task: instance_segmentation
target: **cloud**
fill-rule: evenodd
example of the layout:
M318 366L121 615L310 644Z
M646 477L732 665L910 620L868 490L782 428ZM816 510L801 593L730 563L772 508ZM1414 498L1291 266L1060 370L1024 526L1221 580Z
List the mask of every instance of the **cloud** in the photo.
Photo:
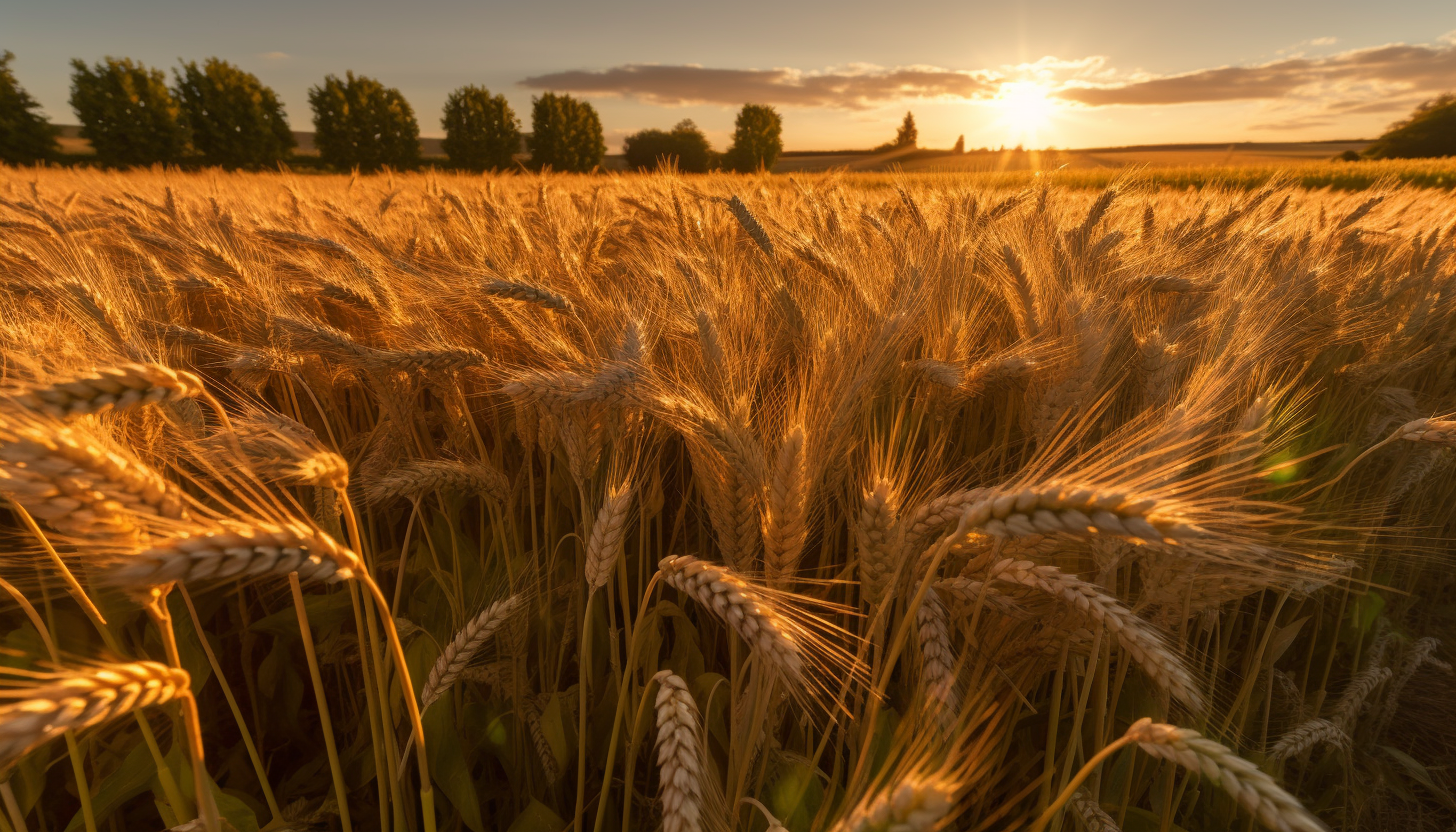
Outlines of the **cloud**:
M288 54L281 51L269 51L271 52L260 53L257 57L267 60L284 60L292 57Z
M820 73L808 73L794 69L718 69L692 65L628 64L600 71L568 71L530 77L520 82L524 87L573 93L632 97L654 105L675 106L698 104L736 105L749 102L789 106L866 109L901 100L921 98L972 98L989 96L997 87L997 74L987 71L962 71L923 66L888 68L861 64Z
M1055 93L1062 98L1090 106L1129 105L1159 105L1282 98L1298 92L1322 95L1358 92L1361 86L1408 92L1435 93L1456 85L1456 43L1444 41L1435 45L1396 44L1348 51L1324 58L1294 57L1254 66L1226 66L1167 76L1138 78L1119 83L1093 85L1081 83L1068 86Z
M1326 36L1313 39L1307 42L1313 46L1324 46L1333 45L1338 42L1338 38Z

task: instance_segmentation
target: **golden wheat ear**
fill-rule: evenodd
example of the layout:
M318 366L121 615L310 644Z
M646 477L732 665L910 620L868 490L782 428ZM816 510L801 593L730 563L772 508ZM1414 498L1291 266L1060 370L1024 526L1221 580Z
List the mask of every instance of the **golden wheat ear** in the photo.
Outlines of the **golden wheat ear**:
M667 584L681 591L729 626L787 683L788 693L803 702L831 713L840 706L836 701L850 685L867 683L867 668L846 646L854 647L855 637L826 620L829 615L854 615L853 611L806 596L775 590L749 581L732 570L691 556L670 556L659 561L659 573Z
M113 412L123 412L142 407L199 396L205 389L202 380L193 373L156 364L134 363L100 369L53 381L44 385L30 387L9 396L19 406L62 419Z
M0 706L0 767L9 767L29 752L68 731L78 731L104 724L143 708L165 703L189 694L190 679L186 671L153 662L132 662L60 670L48 673L30 673L0 690L0 700L9 700Z

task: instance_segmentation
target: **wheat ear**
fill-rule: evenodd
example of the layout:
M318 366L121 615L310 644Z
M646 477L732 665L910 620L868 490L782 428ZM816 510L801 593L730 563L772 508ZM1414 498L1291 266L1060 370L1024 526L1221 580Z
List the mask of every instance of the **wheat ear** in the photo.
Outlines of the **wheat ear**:
M1200 773L1227 792L1268 827L1279 832L1327 832L1327 827L1318 820L1295 798L1278 785L1271 776L1222 745L1190 729L1155 723L1145 717L1130 728L1127 737L1149 755L1172 761L1194 772Z
M104 573L106 580L115 585L127 587L148 587L174 582L190 583L298 572L301 580L347 580L363 573L363 565L357 555L320 530L298 523L245 525L237 523L168 538L136 553L120 556Z
M952 492L933 499L918 506L905 520L905 532L904 551L911 552L921 551L927 539L949 524L958 520L964 509L982 499L990 490L983 487Z
M1268 754L1269 759L1279 761L1295 757L1320 744L1327 744L1339 747L1347 747L1350 741L1349 737L1339 725L1321 718L1315 718L1300 723L1279 738Z
M1171 650L1160 635L1119 601L1096 586L1049 565L1037 565L1031 562L1005 559L992 566L989 573L992 579L1017 584L1039 590L1071 606L1113 632L1122 648L1127 651L1150 678L1195 712L1203 711L1204 700L1186 666Z
M456 682L484 643L522 606L523 598L519 595L513 595L492 604L473 618L459 631L445 648L432 667L420 695L421 711L425 710Z
M872 486L864 495L856 531L859 542L859 576L863 596L871 604L882 603L894 579L898 565L896 557L895 535L898 523L899 496L893 483L886 478L877 478Z
M922 679L927 701L935 711L941 727L949 732L959 717L959 695L956 689L956 676L957 658L951 641L948 614L936 591L932 588L927 590L916 614L916 620L921 660Z
M696 704L682 679L669 670L662 670L653 677L659 686L655 702L657 726L656 749L659 772L659 796L662 806L662 832L696 832L700 827L699 819L703 808L702 773L702 752L699 734L699 716Z
M0 413L0 492L10 496L32 513L63 532L82 534L134 529L133 514L179 520L187 517L182 491L134 458L111 449L83 430L57 421L38 418L27 412Z
M7 768L32 750L69 730L78 731L101 724L139 709L164 703L188 694L190 679L186 671L153 662L136 662L45 674L50 684L0 691L0 698L18 700L0 706L0 765Z
M772 259L775 255L774 246L767 232L747 206L738 196L734 195L727 201L727 205L743 229L761 250Z
M104 413L108 411L123 411L197 396L204 391L203 381L193 373L173 369L157 364L134 363L105 368L25 390L10 397L19 405L61 419Z
M1120 828L1112 817L1107 814L1085 788L1078 788L1071 797L1069 804L1080 819L1088 832L1121 832Z
M863 800L846 817L833 827L834 832L927 832L938 827L954 805L955 783L938 778L911 775L898 783Z
M492 280L482 286L483 293L488 296L507 298L535 305L552 311L569 312L573 311L573 305L569 299L539 287L524 283L501 280Z
M1349 732L1354 724L1362 707L1371 694L1378 686L1391 678L1392 672L1389 667L1379 666L1371 666L1356 674L1346 686L1335 706L1331 720L1340 730Z
M808 497L809 481L805 430L802 426L794 426L785 437L774 464L762 519L765 573L770 585L781 586L797 568L808 534Z
M968 528L999 537L1020 537L1060 533L1078 535L1105 533L1150 542L1175 543L1204 536L1205 531L1193 524L1182 521L1176 513L1156 499L1139 497L1116 491L1107 492L1087 487L1049 483L1044 485L1029 486L1013 491L991 491L964 509Z
M593 592L605 585L609 580L621 551L634 489L630 482L623 482L607 492L593 524L587 547L585 575L589 589Z
M761 591L726 568L710 564L691 556L670 556L659 561L659 569L665 582L690 596L733 628L745 642L758 651L774 666L792 680L803 679L804 662L799 645L792 634L790 625Z
M381 503L397 497L418 498L436 491L454 491L475 494L504 504L507 500L510 485L504 474L492 466L482 463L466 463L444 460L413 460L367 484L366 493L369 503Z

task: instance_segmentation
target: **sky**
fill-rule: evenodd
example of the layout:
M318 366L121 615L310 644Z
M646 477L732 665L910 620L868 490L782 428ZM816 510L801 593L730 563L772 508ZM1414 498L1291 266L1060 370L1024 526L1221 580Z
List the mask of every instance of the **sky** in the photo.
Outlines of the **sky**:
M907 110L914 112L924 147L948 147L963 135L967 148L1009 146L1076 148L1184 142L1309 141L1374 137L1422 101L1456 88L1456 3L1451 0L1222 0L1218 3L1159 0L1017 0L992 4L963 0L841 0L813 3L778 0L537 0L509 3L438 0L6 0L0 4L0 48L16 53L13 70L55 123L76 123L68 103L70 60L126 56L164 69L216 55L253 73L279 93L294 129L311 130L307 91L327 75L353 70L401 90L414 108L424 136L441 136L440 109L451 90L472 83L505 95L528 130L532 96L548 90L581 96L598 108L611 151L635 131L693 119L720 151L727 146L738 107L747 102L772 104L782 113L787 150L862 148L889 141Z

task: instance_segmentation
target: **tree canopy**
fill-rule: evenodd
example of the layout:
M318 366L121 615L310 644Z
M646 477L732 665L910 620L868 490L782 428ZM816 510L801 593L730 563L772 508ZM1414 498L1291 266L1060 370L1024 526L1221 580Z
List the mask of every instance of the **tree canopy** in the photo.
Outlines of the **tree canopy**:
M1422 104L1406 119L1394 125L1372 145L1363 152L1368 158L1415 158L1456 156L1456 95L1446 94Z
M274 164L287 157L295 142L277 95L255 76L225 61L211 57L200 67L194 62L184 62L180 70L173 70L176 77L175 93L183 120L190 131L193 147L209 163L228 168L256 168Z
M40 106L20 85L10 65L14 58L13 53L6 51L0 54L0 161L11 164L29 164L49 158L56 152L55 130L39 112Z
M188 130L182 119L178 103L167 87L164 73L127 58L107 57L90 68L80 59L71 61L73 69L70 102L81 124L81 136L90 141L100 162L113 166L133 166L175 162L181 159L188 145Z
M532 134L527 140L533 168L567 172L589 172L600 165L605 154L605 142L602 127L597 112L590 104L567 95L548 92L533 99Z
M706 137L691 119L685 119L677 124L671 132L654 129L643 130L628 137L624 143L624 152L628 166L637 170L654 169L664 164L674 165L679 171L695 173L708 172L713 161L713 152Z
M497 170L513 166L513 156L520 148L522 139L519 120L503 95L492 96L487 88L472 85L459 88L450 94L445 105L441 124L446 133L442 146L454 166L476 171Z
M343 79L330 75L309 93L315 128L315 143L324 162L339 169L355 168L371 171L386 167L405 169L417 166L420 157L419 129L412 109L399 90L383 86L378 80L364 76L355 76L350 70Z
M723 157L724 168L740 172L752 172L771 169L783 149L782 134L782 119L773 107L766 105L745 104L736 118L732 144Z

